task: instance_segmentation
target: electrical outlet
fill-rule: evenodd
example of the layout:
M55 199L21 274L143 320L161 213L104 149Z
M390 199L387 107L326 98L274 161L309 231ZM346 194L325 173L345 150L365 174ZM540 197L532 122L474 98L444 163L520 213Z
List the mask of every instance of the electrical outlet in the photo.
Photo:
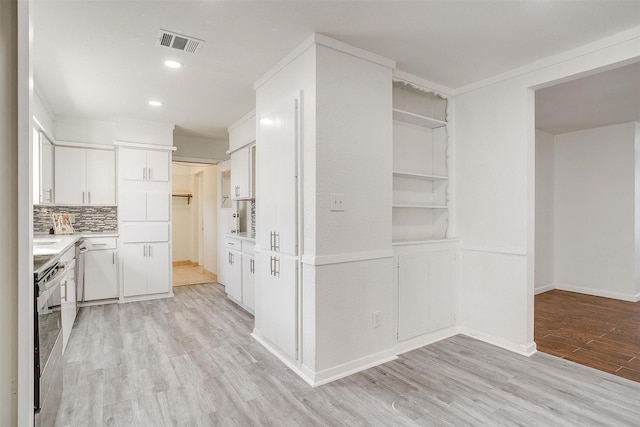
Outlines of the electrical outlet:
M379 311L377 311L372 313L372 320L373 328L377 328L381 326L381 312Z
M330 196L330 211L344 211L344 194L342 193L331 193Z

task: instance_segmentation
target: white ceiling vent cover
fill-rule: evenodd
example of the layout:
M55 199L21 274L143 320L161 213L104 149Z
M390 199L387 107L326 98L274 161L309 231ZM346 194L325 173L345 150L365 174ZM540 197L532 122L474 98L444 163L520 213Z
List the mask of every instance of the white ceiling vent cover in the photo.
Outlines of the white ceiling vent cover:
M205 42L205 41L192 37L176 33L161 29L158 34L157 41L157 45L168 47L194 54L198 54Z

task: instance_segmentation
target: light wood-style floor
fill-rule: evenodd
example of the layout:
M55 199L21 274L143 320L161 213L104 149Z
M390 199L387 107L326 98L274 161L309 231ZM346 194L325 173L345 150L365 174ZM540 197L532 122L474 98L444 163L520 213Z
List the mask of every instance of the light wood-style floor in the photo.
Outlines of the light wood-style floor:
M226 299L222 285L210 284L175 288L175 298L153 301L82 308L64 359L65 390L56 426L258 426L529 426L638 426L640 422L640 384L542 353L526 358L464 336L457 336L401 355L399 359L317 388L311 388L248 336L253 326L253 317Z
M173 265L173 287L197 284L214 283L217 279L216 277L212 277L206 273L204 273L202 267L190 265Z
M635 303L559 290L553 290L535 296L535 340L538 350L550 354L626 378L640 382L640 301Z

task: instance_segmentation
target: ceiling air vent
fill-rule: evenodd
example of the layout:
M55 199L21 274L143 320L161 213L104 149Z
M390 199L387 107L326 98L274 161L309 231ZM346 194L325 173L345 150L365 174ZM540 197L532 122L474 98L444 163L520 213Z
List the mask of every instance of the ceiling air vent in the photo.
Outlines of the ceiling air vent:
M181 34L174 33L166 30L161 29L158 34L157 41L157 45L168 47L194 54L198 54L205 42L205 41Z

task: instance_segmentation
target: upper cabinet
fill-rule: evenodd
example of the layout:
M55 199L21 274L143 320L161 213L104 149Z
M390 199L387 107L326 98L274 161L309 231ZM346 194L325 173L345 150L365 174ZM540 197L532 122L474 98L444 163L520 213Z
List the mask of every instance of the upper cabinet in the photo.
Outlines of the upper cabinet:
M255 198L254 190L255 186L255 150L256 130L255 113L253 112L238 121L228 128L229 136L229 152L231 160L231 200L246 200Z
M168 168L170 153L167 151L143 150L138 149L122 148L120 152L122 159L122 179L130 181L146 181L165 182L169 181L169 166Z
M33 169L34 173L34 203L49 204L54 203L54 146L44 133L36 130L34 133L34 165Z
M448 137L447 128L447 99L437 94L423 90L401 81L395 81L393 85L393 221L392 235L395 243L410 241L426 241L446 238L448 226L448 182L449 176L447 164Z
M116 205L115 182L115 154L113 150L60 146L55 146L55 166L54 170L55 180L55 203L62 205Z

